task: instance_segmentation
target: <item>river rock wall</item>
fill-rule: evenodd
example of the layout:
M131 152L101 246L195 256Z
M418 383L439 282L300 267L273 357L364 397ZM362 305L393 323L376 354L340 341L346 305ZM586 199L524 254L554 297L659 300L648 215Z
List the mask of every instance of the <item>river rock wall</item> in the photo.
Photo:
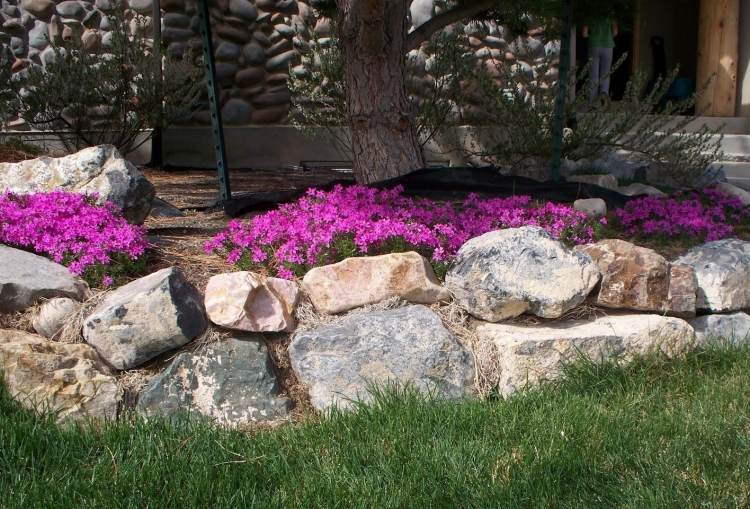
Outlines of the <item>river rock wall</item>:
M330 33L330 20L322 17L311 5L311 0L215 0L210 8L213 29L217 79L220 83L223 118L226 125L286 124L289 118L290 98L287 82L289 72L305 73L300 56L309 46L309 41L313 36L324 44ZM44 66L53 56L50 41L58 42L71 37L80 38L89 49L106 54L111 46L110 21L108 15L113 9L114 0L0 0L0 58L17 73L32 65ZM486 30L468 25L460 28L465 32L467 47L489 67L506 65L510 61L525 72L535 73L549 55L557 52L556 42L545 42L540 30L531 30L525 37L513 37L504 27L491 25ZM190 50L201 51L196 0L161 0L162 44L170 55L179 56ZM153 5L151 0L127 0L127 17L150 28ZM415 23L421 24L442 9L434 0L414 0L410 14ZM188 123L194 125L208 124L210 120L206 101L191 114ZM21 120L10 122L10 129L29 129ZM414 51L413 58L429 63L429 55Z

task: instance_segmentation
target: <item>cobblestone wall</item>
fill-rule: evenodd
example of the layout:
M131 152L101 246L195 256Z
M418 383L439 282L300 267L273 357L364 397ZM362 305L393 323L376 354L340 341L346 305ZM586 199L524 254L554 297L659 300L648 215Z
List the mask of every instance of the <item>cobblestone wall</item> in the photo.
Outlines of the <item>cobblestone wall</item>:
M312 35L325 39L330 33L330 20L320 17L306 0L214 0L210 9L213 24L217 77L221 87L222 109L226 125L279 124L286 123L289 111L290 95L286 84L289 71L301 74L305 70L300 65L300 55ZM0 0L0 50L15 73L31 65L44 65L53 54L49 42L78 36L90 50L106 53L110 45L108 12L112 10L114 0ZM540 31L530 31L526 37L511 38L507 30L499 26L489 26L489 35L470 26L464 28L469 48L489 66L515 63L523 72L534 73L548 55L558 52L556 42L544 42ZM190 48L200 49L199 25L195 0L161 0L163 44L171 55L180 55ZM441 10L433 0L415 0L412 5L412 17L419 24ZM128 16L150 22L153 0L128 0ZM190 122L194 124L208 124L210 116L204 108L193 113ZM415 51L411 56L429 62L429 56ZM17 121L10 125L16 129L25 129L24 123Z

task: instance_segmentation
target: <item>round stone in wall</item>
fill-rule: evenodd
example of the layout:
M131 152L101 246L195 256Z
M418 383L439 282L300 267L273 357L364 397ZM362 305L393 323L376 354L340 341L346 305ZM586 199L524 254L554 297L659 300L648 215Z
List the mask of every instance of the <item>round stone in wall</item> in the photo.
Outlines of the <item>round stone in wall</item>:
M35 17L41 20L48 21L55 12L55 3L50 0L22 0L21 5L23 10L31 14Z
M258 13L256 7L247 0L229 0L229 12L247 21L255 21Z
M75 0L66 0L56 5L56 10L57 14L64 18L73 18L78 20L82 20L86 12L81 3Z
M241 99L235 98L231 98L222 108L222 118L225 123L229 125L240 125L249 123L251 117L252 109L250 105Z
M153 11L153 0L128 0L128 4L130 8L141 14L151 14Z

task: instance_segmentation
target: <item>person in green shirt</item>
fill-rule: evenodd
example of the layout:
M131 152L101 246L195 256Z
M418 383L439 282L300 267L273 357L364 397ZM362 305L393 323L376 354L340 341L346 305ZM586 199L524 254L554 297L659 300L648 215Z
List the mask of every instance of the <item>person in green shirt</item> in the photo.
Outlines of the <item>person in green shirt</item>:
M618 25L616 21L608 18L600 18L583 27L582 36L588 39L588 50L591 63L590 76L590 92L589 96L592 103L601 96L609 97L610 76L613 60L614 38L618 33Z

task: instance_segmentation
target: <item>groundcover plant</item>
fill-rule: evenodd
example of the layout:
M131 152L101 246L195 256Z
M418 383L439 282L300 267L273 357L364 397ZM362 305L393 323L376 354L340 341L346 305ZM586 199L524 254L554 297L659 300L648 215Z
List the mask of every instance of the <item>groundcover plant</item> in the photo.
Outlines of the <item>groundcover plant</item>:
M68 267L72 273L83 277L91 284L112 285L114 276L130 269L141 261L149 245L144 227L128 224L118 207L109 202L102 205L97 204L98 196L59 191L21 195L6 192L0 195L0 242L45 256Z
M204 244L207 251L225 254L228 261L246 269L265 267L280 277L287 278L302 274L311 267L334 262L350 256L415 250L426 256L440 273L466 240L493 230L531 225L542 227L554 237L574 245L594 241L596 230L607 220L590 218L569 205L534 201L528 196L484 199L472 194L462 202L454 203L405 196L401 187L385 190L359 186L337 186L329 191L311 190L297 201L282 205L277 209L244 221L238 220L230 222L227 229Z

